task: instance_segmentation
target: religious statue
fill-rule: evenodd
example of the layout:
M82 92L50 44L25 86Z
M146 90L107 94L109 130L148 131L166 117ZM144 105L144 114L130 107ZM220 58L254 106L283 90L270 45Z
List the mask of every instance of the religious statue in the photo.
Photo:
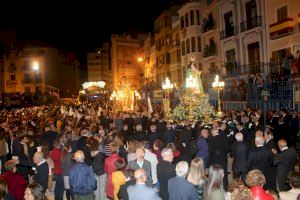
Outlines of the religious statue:
M195 93L198 93L203 94L204 92L201 79L201 74L202 72L197 69L196 70L195 63L195 59L192 55L190 58L191 65L188 65L186 73L186 82L185 84L186 88L191 89L193 89Z

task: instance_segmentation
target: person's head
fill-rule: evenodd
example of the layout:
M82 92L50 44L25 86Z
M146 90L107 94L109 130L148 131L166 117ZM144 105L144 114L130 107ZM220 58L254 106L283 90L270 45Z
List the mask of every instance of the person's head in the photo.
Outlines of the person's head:
M124 139L125 139L123 135L121 134L117 134L115 138L114 139L114 143L118 145L119 147L124 145Z
M123 126L123 130L127 131L128 129L128 125L126 124Z
M287 147L287 142L283 139L282 139L278 141L278 146L281 151L285 148Z
M231 192L231 200L252 200L252 194L250 189L249 189L245 186L241 186L236 188Z
M211 128L211 132L212 136L214 136L218 134L218 129L217 128L213 128L212 130Z
M16 164L15 160L10 160L6 162L5 165L5 170L10 172L14 172L12 173L16 172Z
M44 160L44 156L42 152L36 152L33 157L33 159L34 163L38 165L39 164Z
M74 155L74 160L77 162L84 162L85 156L84 157L84 152L81 150L77 150Z
M130 169L126 169L124 172L124 176L125 174L126 179L133 179L134 177L134 170L133 170L129 168Z
M126 167L126 163L125 163L124 159L118 159L117 161L116 159L115 166L117 171L124 171Z
M247 174L246 181L247 186L251 188L252 187L256 186L260 186L262 187L266 182L265 177L261 171L257 170L253 170L251 171Z
M205 176L205 170L204 163L202 159L198 157L197 157L193 159L190 166L190 170L188 176L187 175L187 180L195 185L198 185L200 182Z
M208 138L209 134L208 130L206 129L202 129L200 134L202 134L200 135L204 138Z
M145 183L147 179L147 175L144 169L140 168L142 169L137 169L134 173L134 178L136 179L136 183Z
M33 183L31 184L30 184L26 187L24 195L24 200L42 200L44 195L43 194L43 189L41 185L37 183Z
M112 142L110 146L110 150L112 154L117 153L119 150L119 145L113 142Z
M53 142L53 147L55 148L59 148L60 146L60 140L59 139L55 139Z
M139 145L137 141L130 141L128 142L127 151L129 153L135 153L137 148Z
M153 148L153 149L157 151L161 151L163 149L164 143L161 141L163 140L157 139L154 141Z
M256 137L263 137L263 132L261 130L257 130L255 134Z
M151 125L150 128L151 132L155 132L156 130L156 126L155 125Z
M174 158L172 149L168 148L164 148L161 152L162 159L171 163L173 161L173 157Z
M264 141L265 142L263 137L262 136L259 136L255 137L255 144L257 147L260 146L264 145Z
M288 175L288 181L291 187L295 189L300 189L300 172L290 172Z
M150 143L148 141L145 141L141 142L142 147L145 149L149 149L150 147Z
M188 163L185 161L181 161L176 165L175 172L176 170L176 175L180 177L185 177L187 175L189 168Z
M137 126L135 127L136 131L142 131L142 125L141 124L137 124L139 125L135 125Z
M143 160L144 158L145 153L145 149L141 147L138 147L136 150L136 156L137 160Z
M235 139L239 142L239 141L243 141L243 134L240 132L239 132L235 135Z
M223 168L219 165L214 164L210 166L209 173L208 181L207 185L207 189L205 195L206 199L211 199L211 195L213 190L216 189L222 189L223 187L223 182L224 172Z
M267 140L265 141L270 140L274 138L273 135L272 131L268 129L266 129L266 131L264 133L264 139Z

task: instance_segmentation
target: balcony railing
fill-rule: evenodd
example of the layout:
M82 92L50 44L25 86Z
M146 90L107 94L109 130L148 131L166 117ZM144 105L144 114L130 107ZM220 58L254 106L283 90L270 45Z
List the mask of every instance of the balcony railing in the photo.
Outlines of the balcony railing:
M17 81L15 80L6 80L6 85L16 85L17 83Z
M226 70L227 74L227 75L231 76L233 75L237 75L241 74L241 69L237 62L226 62L225 65Z
M209 21L204 21L202 25L202 32L204 33L210 30L213 30L215 28L215 24L214 20L207 20Z
M261 16L258 16L251 18L251 21L247 21L247 20L240 23L240 28L241 32L243 32L259 26L261 26L262 22L262 20Z
M267 71L266 72L265 67L268 64L260 62L259 62L257 63L250 64L244 65L242 66L242 70L241 74L251 74L266 73Z
M222 40L237 34L237 28L234 26L233 26L226 28L227 29L221 31L220 34L220 39Z
M211 44L210 46L206 45L204 48L203 52L203 56L204 58L218 54L217 53L217 49L215 43Z
M37 79L33 78L34 79L26 79L22 80L22 84L37 84L42 82L41 79Z
M269 25L269 29L270 37L271 40L286 36L292 34L294 31L293 19L291 18L287 18L283 20Z

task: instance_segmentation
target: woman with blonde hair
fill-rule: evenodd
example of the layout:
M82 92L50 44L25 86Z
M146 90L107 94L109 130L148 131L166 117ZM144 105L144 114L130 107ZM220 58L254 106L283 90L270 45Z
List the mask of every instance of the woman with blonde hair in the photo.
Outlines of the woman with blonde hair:
M223 200L224 198L224 194L225 192L223 188L223 182L224 172L223 168L219 165L214 164L210 166L209 173L208 181L205 193L205 200Z
M189 173L186 179L194 185L198 195L199 199L200 200L204 199L203 198L204 191L207 181L206 177L205 176L205 172L204 163L202 159L198 157L192 160Z

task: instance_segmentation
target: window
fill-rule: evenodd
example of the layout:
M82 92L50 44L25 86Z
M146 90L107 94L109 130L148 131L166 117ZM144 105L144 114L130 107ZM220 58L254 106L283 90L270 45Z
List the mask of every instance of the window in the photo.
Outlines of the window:
M10 80L16 80L15 77L15 75L10 75Z
M185 28L184 27L184 17L182 15L181 20L181 29Z
M286 19L287 19L287 5L282 7L278 9L277 10L277 20L278 22L283 21Z
M198 36L197 40L198 52L201 52L201 37Z
M183 40L182 45L182 56L186 55L185 54L185 42Z
M200 13L198 9L196 12L196 21L197 25L200 25Z
M30 74L24 74L24 81L25 83L29 83L30 81Z
M166 53L166 64L170 64L170 53Z
M185 16L185 27L188 27L189 25L189 18L188 20L189 16L188 18L188 13L186 13Z
M214 37L213 37L209 39L209 45L210 47L216 44L214 42Z
M195 37L192 37L191 40L191 48L192 46L191 52L195 52L196 50Z
M229 62L235 62L236 58L235 60L235 49L231 49L231 50L226 51L226 61Z
M186 51L188 55L190 52L190 40L188 38L186 41Z
M194 21L194 11L192 11L194 10L190 11L190 16L191 26L195 24Z

